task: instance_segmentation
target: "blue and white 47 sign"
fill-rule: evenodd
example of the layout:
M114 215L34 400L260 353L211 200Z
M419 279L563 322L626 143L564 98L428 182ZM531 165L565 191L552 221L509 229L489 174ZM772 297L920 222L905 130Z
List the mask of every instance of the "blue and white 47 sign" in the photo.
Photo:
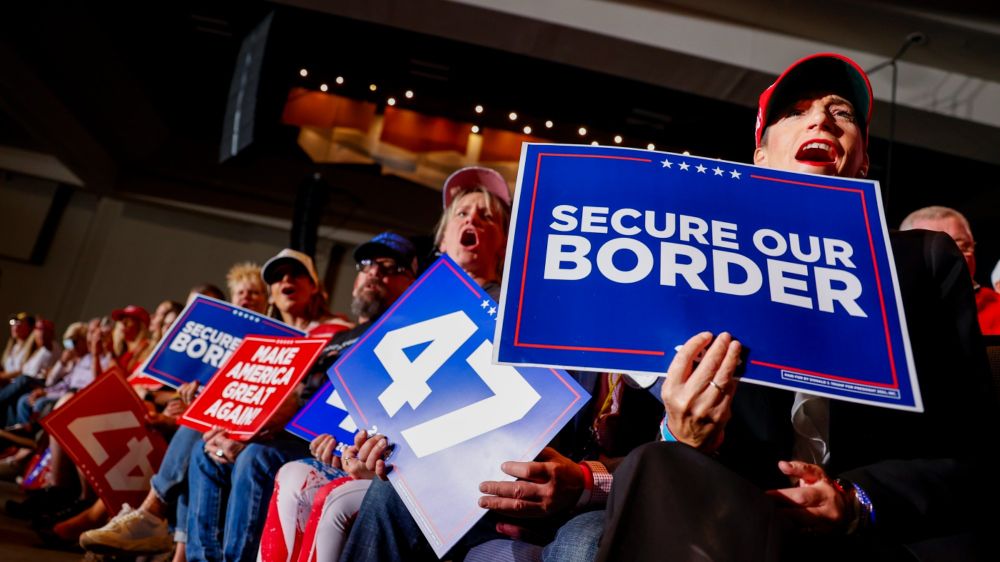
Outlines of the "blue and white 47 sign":
M619 370L663 375L678 345L700 331L729 331L749 349L746 381L899 409L922 410L877 182L793 173L683 155L607 147L529 144L523 149L507 255L500 320L497 327L497 361L510 365L547 365L588 370Z
M443 556L486 511L477 506L479 482L490 480L512 480L499 469L501 462L531 460L590 397L564 372L548 369L512 367L492 364L492 342L497 306L452 260L442 256L328 372L335 386L340 390L352 419L387 436L394 447L390 480L438 555Z
M354 436L358 429L357 425L348 413L342 397L329 381L326 381L310 400L285 427L287 431L305 440L310 441L322 433L330 434L337 440L336 455L340 456L343 450L354 443Z

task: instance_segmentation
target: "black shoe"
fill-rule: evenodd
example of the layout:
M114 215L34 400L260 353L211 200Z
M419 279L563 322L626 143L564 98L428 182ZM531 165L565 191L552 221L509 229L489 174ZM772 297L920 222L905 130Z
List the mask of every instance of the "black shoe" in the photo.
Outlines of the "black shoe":
M80 513L89 508L94 502L94 500L84 500L78 499L66 505L62 506L54 506L51 508L35 514L31 519L31 528L37 531L44 529L51 529L54 525Z
M78 495L71 490L61 487L47 487L39 490L28 492L28 498L23 501L8 500L5 506L5 511L12 517L23 519L32 519L43 512L54 511L64 508L77 500Z
M50 527L45 529L36 529L36 532L43 542L39 546L42 548L53 550L59 550L80 553L84 552L76 540L70 540L64 539L55 534Z

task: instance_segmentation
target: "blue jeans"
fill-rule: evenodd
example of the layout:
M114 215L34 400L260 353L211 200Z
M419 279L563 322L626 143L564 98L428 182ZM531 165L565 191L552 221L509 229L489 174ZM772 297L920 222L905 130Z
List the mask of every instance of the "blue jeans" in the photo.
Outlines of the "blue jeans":
M0 389L0 416L4 416L0 421L0 427L6 427L15 423L17 418L17 406L19 398L30 392L34 389L44 384L44 381L31 376L22 374L13 379Z
M437 557L399 496L388 482L375 480L369 488L350 533L340 561L373 561L420 560L437 561ZM595 556L603 528L604 511L585 512L573 518L560 527L554 541L545 547L542 553L542 560L591 561ZM467 549L493 539L506 537L495 532L495 521L487 515L482 519L445 555L444 559L460 559Z
M595 559L604 527L605 511L601 510L585 512L574 517L564 524L557 532L555 539L545 547L542 553L542 560L546 562L551 561L585 561L589 562Z
M21 424L31 422L31 416L33 412L40 413L50 406L54 405L58 400L58 398L41 397L37 399L33 407L28 402L29 394L24 394L17 400L16 417L10 424Z
M167 505L176 505L171 522L179 532L181 542L186 542L187 509L188 499L187 479L190 457L194 454L201 452L202 434L195 430L181 425L171 439L158 471L151 479L151 487L158 498Z
M287 462L308 456L308 443L290 437L265 443L251 443L239 453L233 464L219 464L207 456L202 449L193 449L188 472L189 504L187 528L187 557L188 561L228 562L256 560L262 530L267 514L267 506L274 487L274 477L280 467Z

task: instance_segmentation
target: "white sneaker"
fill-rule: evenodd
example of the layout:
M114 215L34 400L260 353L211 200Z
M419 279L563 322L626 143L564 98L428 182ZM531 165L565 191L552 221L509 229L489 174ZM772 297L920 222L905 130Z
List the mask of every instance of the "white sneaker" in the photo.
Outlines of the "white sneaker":
M142 509L133 509L127 504L123 504L122 510L103 527L83 533L80 537L80 546L86 550L102 554L131 553L157 553L169 551L173 545L173 540L169 533L166 521L149 513Z

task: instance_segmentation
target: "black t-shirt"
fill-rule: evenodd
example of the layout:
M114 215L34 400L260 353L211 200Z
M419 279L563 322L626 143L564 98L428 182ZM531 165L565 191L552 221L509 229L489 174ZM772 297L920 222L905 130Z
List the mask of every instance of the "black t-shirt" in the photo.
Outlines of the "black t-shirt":
M339 358L343 351L354 345L371 324L371 322L366 322L348 330L337 333L324 348L304 379L304 387L300 396L300 405L305 405L328 379L326 373Z

